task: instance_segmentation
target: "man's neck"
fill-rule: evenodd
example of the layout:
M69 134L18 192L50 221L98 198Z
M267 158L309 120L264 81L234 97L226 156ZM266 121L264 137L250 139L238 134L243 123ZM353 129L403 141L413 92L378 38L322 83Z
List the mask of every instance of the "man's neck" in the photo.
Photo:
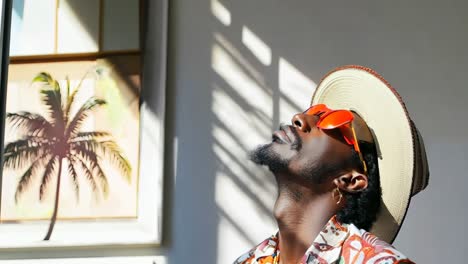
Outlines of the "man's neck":
M318 194L302 184L289 181L283 179L279 179L279 194L274 209L274 215L278 223L279 231L280 263L284 264L295 263L299 263L306 251L310 246L328 221L336 213L336 204L329 193Z

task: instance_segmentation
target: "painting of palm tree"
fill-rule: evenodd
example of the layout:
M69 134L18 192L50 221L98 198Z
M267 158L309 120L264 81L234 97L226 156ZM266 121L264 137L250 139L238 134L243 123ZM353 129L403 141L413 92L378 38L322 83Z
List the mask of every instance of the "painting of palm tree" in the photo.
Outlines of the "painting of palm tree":
M18 203L22 195L31 188L39 188L39 201L43 201L48 192L52 190L54 205L49 227L43 240L50 240L56 222L59 207L62 177L70 177L77 199L80 191L79 177L83 177L89 184L93 193L107 197L109 190L109 179L103 168L103 161L114 165L127 182L131 183L131 165L110 133L105 131L86 131L83 124L91 116L92 112L105 105L106 101L96 97L89 97L81 106L76 100L83 78L72 91L68 77L63 88L49 73L42 72L33 79L33 83L38 83L40 87L41 100L46 110L47 115L42 115L25 111L13 113L7 113L7 123L21 135L12 142L5 145L4 152L4 161L3 165L5 169L22 170L15 192L15 202ZM39 186L33 186L32 181L40 176ZM55 186L49 186L53 182Z

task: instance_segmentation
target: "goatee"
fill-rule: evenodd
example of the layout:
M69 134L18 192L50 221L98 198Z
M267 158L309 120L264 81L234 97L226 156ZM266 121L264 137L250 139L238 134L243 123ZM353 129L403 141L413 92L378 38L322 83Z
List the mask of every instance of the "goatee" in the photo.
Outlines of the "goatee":
M288 170L288 160L281 158L280 155L273 150L273 144L272 143L259 146L255 149L249 153L249 157L253 162L257 164L266 166L274 173L283 172Z
M276 175L278 173L285 173L289 174L294 178L299 179L304 182L307 182L312 185L321 184L327 179L342 172L344 168L350 167L349 160L346 162L323 162L319 163L312 161L306 164L304 164L302 168L298 170L293 174L289 170L289 164L290 160L280 156L280 154L274 150L274 143L268 143L270 144L260 145L249 153L250 160L259 165L267 166L272 173Z

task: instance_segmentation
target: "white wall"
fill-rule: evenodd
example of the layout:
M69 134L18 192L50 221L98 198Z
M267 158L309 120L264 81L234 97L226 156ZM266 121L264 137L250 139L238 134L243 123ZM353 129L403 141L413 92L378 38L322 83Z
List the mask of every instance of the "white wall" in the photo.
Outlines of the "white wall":
M169 263L230 263L236 256L274 231L274 223L270 215L275 193L274 184L268 173L247 162L246 151L256 145L269 140L271 131L282 121L287 122L294 112L306 108L315 84L329 70L342 64L359 64L372 67L384 76L401 93L413 118L425 138L432 173L429 187L412 201L407 218L395 243L397 247L418 263L461 263L468 244L464 241L468 231L463 225L468 219L465 207L464 187L468 185L467 168L468 142L464 139L468 126L465 120L467 91L468 61L468 18L466 14L468 2L423 0L407 1L246 1L190 1L172 0L170 4L170 41L167 130L167 148L173 157L167 161L168 183L167 207L168 219L167 244ZM264 45L253 53L247 46L251 42L242 39L244 26L244 39L251 31Z

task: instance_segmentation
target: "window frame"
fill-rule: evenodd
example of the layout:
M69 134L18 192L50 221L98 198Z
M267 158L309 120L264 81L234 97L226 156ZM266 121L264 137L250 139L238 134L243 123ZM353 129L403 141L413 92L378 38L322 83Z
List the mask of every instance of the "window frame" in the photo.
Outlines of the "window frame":
M0 252L23 249L57 248L78 248L85 249L91 247L107 247L144 245L159 246L162 242L164 151L164 139L165 99L168 25L168 0L147 1L151 3L159 15L155 17L146 17L146 36L140 40L140 45L144 47L141 52L143 62L142 73L142 85L140 111L140 175L138 199L138 218L134 220L103 220L98 223L78 223L57 221L55 229L68 229L65 241L53 236L51 241L21 241L21 232L45 232L48 223L0 224L0 233L4 239L0 238ZM6 94L9 59L9 48L12 5L13 0L0 0L1 13L0 52L2 62L0 66L1 82L0 92L1 100L1 128L0 145L2 164L3 164ZM47 59L55 61L59 59L68 60L82 56L86 58L104 56L102 52L86 54L61 54L45 56L19 56L12 58L11 63L17 63L26 60L42 60ZM0 180L3 170L0 166ZM60 262L64 263L76 263L74 262Z

